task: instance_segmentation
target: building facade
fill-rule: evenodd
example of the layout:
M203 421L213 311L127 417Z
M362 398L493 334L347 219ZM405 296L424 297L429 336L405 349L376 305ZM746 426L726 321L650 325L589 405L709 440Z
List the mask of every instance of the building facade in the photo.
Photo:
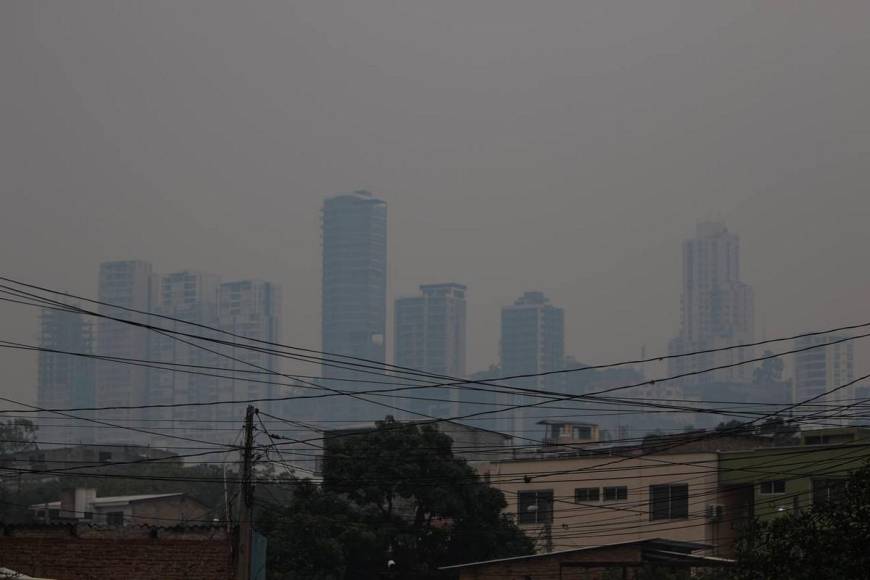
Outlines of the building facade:
M793 404L819 397L812 401L811 406L796 408L795 412L802 414L819 412L819 405L848 405L854 403L857 394L856 385L846 385L854 379L854 341L848 340L842 341L847 337L835 335L822 335L799 338L795 342L795 349L808 349L794 354ZM823 414L820 418L820 423L846 424L850 418L837 416L826 418Z
M28 506L35 520L45 523L80 521L86 523L113 526L149 525L162 526L168 523L178 525L205 523L210 510L201 502L181 492L172 493L98 497L95 488L70 488L62 491L60 500Z
M95 362L90 358L70 355L65 353L93 354L93 325L81 314L54 309L44 309L40 316L40 345L42 349L38 356L37 406L44 409L53 409L93 407L95 402ZM67 417L53 413L40 413L38 437L41 447L52 447L72 443L92 443L94 436L93 428L86 421L76 424ZM78 415L92 418L93 412L81 411Z
M219 329L253 341L234 339L243 345L269 349L281 341L282 315L281 288L274 283L260 280L244 280L220 284L218 307ZM246 348L224 347L230 358L223 361L230 372L229 377L218 379L218 399L222 401L267 399L285 397L293 394L292 387L282 386L282 377L272 373L281 373L281 359L273 354ZM237 405L223 405L215 407L215 417L218 422L238 420L244 413L245 403ZM271 400L254 403L262 410L276 414L283 415L287 413L286 405ZM274 343L271 347L265 343Z
M197 366L217 368L228 367L228 362L217 354L219 347L202 343L191 337L177 337L171 334L155 333L152 337L151 347L153 360L173 365L165 370L152 370L147 402L152 405L168 405L217 401L218 378L202 373L184 372ZM196 325L217 327L217 306L220 281L218 275L186 270L155 277L157 291L154 312L166 317L159 320L159 327L199 336L217 338L217 333ZM172 434L199 438L211 428L216 406L181 406L148 409L147 415L155 432L170 427ZM170 445L172 441L158 438L151 441L156 445Z
M552 305L547 297L541 292L532 291L525 293L511 305L503 308L501 315L501 341L500 345L501 371L505 377L545 373L563 369L565 361L564 348L564 310ZM551 375L506 380L499 383L521 388L556 388L562 383L557 375ZM526 420L526 409L520 408L504 414L505 422L498 429L510 433L519 433L532 427L531 423ZM521 394L503 394L499 397L502 404L513 406L527 404L530 398Z
M754 339L754 301L752 288L741 280L739 237L729 231L723 222L703 222L698 224L695 237L683 243L683 271L680 334L669 343L669 354L673 355L751 343ZM712 367L737 363L753 357L753 350L747 347L677 358L669 359L669 375L675 375L693 372ZM682 382L697 384L716 382L751 382L753 369L751 365L742 365L685 378Z
M385 202L366 190L330 197L323 203L322 218L322 349L340 362L323 362L321 373L325 384L331 387L345 389L361 388L361 383L338 382L334 379L349 379L362 380L373 375L358 372L348 366L359 362L341 358L341 356L355 357L372 361L377 365L385 360L387 260L387 210ZM331 416L358 420L375 417L379 412L378 408L356 399L345 397L339 399L327 399Z
M105 262L100 265L98 283L99 313L118 319L140 323L150 323L148 315L132 312L123 308L144 312L151 312L154 290L152 284L152 265L146 261L131 260ZM138 408L147 403L150 377L150 369L140 366L103 361L97 361L95 369L95 406L133 407L113 410L113 422L129 427L138 428L143 426L143 410ZM102 317L97 324L96 352L102 356L135 359L148 359L151 351L152 334L150 330ZM112 441L120 443L134 443L148 442L148 435L130 430L118 429L112 431Z
M504 493L508 505L506 510L530 538L534 538L539 551L560 550L658 538L714 544L715 522L706 517L709 505L716 503L718 455L714 452L679 452L653 455L627 452L618 454L604 453L502 460L476 467L482 476Z
M394 362L397 366L421 370L440 376L453 377L465 377L466 368L466 286L455 283L421 285L421 295L396 299L395 305ZM458 416L460 404L459 388L433 388L416 390L416 396L439 400L433 401L413 400L403 403L413 411L431 416L444 417Z

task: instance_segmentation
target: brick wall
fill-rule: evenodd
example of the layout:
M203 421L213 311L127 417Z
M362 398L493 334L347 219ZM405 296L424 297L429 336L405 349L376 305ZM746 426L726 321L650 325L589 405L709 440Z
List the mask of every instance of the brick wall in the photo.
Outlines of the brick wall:
M0 537L0 565L24 574L62 580L232 580L231 539L224 529L215 527L181 528L149 528L145 527L110 529L70 525L55 526L6 527Z

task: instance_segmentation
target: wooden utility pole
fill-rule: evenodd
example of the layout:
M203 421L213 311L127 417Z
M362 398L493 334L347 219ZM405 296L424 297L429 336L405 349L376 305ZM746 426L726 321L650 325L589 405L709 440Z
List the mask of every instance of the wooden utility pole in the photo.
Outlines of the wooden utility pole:
M253 484L253 421L256 410L253 406L248 406L245 419L245 443L242 452L242 464L239 521L239 533L237 545L237 572L235 580L250 580L253 537L253 505L254 501Z

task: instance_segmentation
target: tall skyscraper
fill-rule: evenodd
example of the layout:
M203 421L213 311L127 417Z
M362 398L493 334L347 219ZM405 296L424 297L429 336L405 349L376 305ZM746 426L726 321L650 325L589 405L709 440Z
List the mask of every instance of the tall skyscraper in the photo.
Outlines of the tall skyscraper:
M40 351L38 358L38 372L37 405L42 408L57 409L94 406L95 384L94 363L93 359L55 352ZM93 354L92 325L82 314L46 308L40 315L40 344L41 348L74 353ZM92 443L95 437L90 423L72 421L67 417L53 413L41 413L38 433L41 447L51 447L79 443ZM88 411L79 411L78 416L92 417L93 413Z
M387 216L386 203L366 190L329 197L324 204L322 214L322 350L332 354L358 357L382 363L385 359L386 294L387 276ZM346 419L361 420L384 415L381 409L348 397L327 399L331 415ZM321 373L325 384L340 388L351 388L352 383L329 382L332 379L349 378L360 379L372 376L336 367L342 365L324 364Z
M752 288L741 280L739 238L728 230L723 222L703 222L698 224L695 238L683 242L683 274L680 334L669 343L669 354L679 354L749 343L754 340L754 304ZM742 361L752 357L753 353L750 347L669 360L669 374L675 375ZM687 377L683 383L704 384L715 382L747 382L752 380L752 365L742 365L727 369Z
M565 361L564 348L564 310L552 305L542 292L525 292L512 306L503 307L501 317L501 370L505 376L541 373L562 369ZM513 387L555 387L560 383L559 376L541 376L505 381ZM525 409L516 409L501 426L503 431L518 433L530 428ZM501 396L503 404L520 405L529 402L525 395L514 394Z
M796 353L794 359L794 372L793 403L799 403L824 394L824 396L812 401L811 406L795 408L795 412L799 414L814 413L820 411L819 405L848 405L854 402L856 397L856 385L840 388L854 379L854 341L849 341L830 344L845 337L834 335L803 337L795 341L795 350L820 345L826 345ZM819 425L849 423L849 417L820 418Z
M99 301L109 304L99 306L99 312L120 319L147 323L149 317L109 306L114 305L149 312L152 304L152 265L146 261L107 261L100 265L98 284ZM146 404L149 381L149 370L145 367L98 361L96 365L96 379L95 396L96 406L123 406L135 408L113 410L113 422L132 427L142 427L143 411L134 407ZM112 320L100 319L97 325L97 353L102 356L139 359L148 358L150 350L151 331ZM111 432L111 441L119 443L147 443L148 436L134 431L117 429Z
M219 328L238 336L277 344L281 340L282 308L280 287L273 283L259 280L244 280L220 284L218 307ZM293 394L290 387L280 387L272 383L287 382L282 377L268 374L281 371L281 359L274 355L251 349L224 346L221 351L231 356L221 364L227 365L229 378L221 378L218 382L218 399L224 401L258 399L289 396ZM215 407L215 418L220 421L238 420L244 412L245 404L235 405L221 405ZM288 415L287 405L264 401L255 403L258 408L273 414ZM264 344L225 336L221 338L245 346L270 348Z
M155 277L157 299L154 308L155 313L179 320L160 319L159 326L169 329L210 338L218 338L218 333L194 325L217 326L218 296L220 281L217 275L188 270ZM217 400L218 378L185 372L186 367L175 366L169 370L153 370L147 400L151 405L196 403ZM172 335L156 332L151 338L151 359L175 365L195 365L213 367L228 367L226 360L213 352L220 349L214 345L200 342L193 338L178 339ZM172 433L190 437L198 437L211 426L216 406L181 406L150 409L146 416L158 422L151 427L158 432L163 427L172 427ZM170 441L154 440L155 445L169 445Z
M466 348L466 286L455 283L420 285L421 295L396 299L395 306L394 362L398 366L413 368L444 376L461 377L465 376ZM419 396L443 401L410 400L406 405L413 411L431 416L450 417L459 415L459 391L454 388L433 388L416 391Z

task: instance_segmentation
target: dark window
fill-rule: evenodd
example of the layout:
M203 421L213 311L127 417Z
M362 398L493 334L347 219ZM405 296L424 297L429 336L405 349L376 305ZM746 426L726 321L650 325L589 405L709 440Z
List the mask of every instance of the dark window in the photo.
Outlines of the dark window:
M688 519L688 484L665 484L663 485L650 485L650 520L671 519Z
M111 526L122 526L124 523L124 512L108 512L106 518L107 524Z
M112 460L112 452L102 451L99 454L99 461L102 463L106 463Z
M770 480L766 481L762 481L760 484L760 493L763 495L777 494L781 494L785 493L786 489L785 480Z
M93 513L91 512L84 512L83 515L83 519L88 520L92 520L93 518Z
M575 488L575 503L594 502L598 502L600 497L600 491L598 487L594 488Z
M813 479L812 484L813 504L822 504L841 500L845 494L847 483L845 479Z
M590 439L592 435L592 431L590 427L578 427L574 426L573 429L573 439Z
M55 520L59 518L60 514L60 510L56 509L51 509L47 512L50 520Z
M553 494L553 490L539 490L537 491L524 491L518 492L518 522L521 524L535 524L548 523L552 521L552 514Z
M603 493L604 501L608 502L617 501L623 501L627 500L627 486L615 486L613 487L605 487Z

